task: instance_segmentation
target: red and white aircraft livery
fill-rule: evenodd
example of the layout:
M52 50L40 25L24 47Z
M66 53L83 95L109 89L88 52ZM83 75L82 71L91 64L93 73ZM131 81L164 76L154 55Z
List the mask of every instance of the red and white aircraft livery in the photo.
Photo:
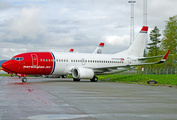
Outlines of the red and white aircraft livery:
M70 49L69 52L74 52L74 49Z
M94 54L102 54L102 50L104 46L104 43L100 43L98 47L97 47L93 53Z
M170 51L170 50L165 54L159 62L149 63L144 63L144 59L145 60L150 58L143 57L147 35L148 28L147 26L143 26L140 32L130 47L126 50L122 52L114 54L99 54L87 53L57 52L31 52L20 54L15 56L10 60L7 61L2 64L2 67L12 73L16 73L19 76L23 77L21 82L26 82L27 80L26 75L61 75L72 74L73 78L73 81L80 81L80 79L90 79L92 83L93 82L97 82L98 78L97 79L96 75L105 74L111 74L120 72L125 71L131 69L136 66L142 65L146 65L163 63L166 59Z

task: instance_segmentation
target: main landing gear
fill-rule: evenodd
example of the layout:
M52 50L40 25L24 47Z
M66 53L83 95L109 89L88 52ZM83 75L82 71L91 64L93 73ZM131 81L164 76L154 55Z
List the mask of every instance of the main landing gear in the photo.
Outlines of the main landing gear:
M25 77L23 77L22 80L22 82L27 82L27 78Z
M89 80L92 82L97 82L98 81L98 77L95 76L91 79Z
M80 79L74 78L73 77L73 81L80 81Z
M92 82L97 82L98 81L98 77L95 76L91 79L89 80ZM73 81L80 81L80 79L74 78L73 77Z

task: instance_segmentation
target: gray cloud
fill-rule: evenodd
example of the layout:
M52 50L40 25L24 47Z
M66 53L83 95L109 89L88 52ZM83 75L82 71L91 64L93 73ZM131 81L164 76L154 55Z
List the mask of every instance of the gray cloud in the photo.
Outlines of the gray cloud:
M0 10L4 10L12 7L14 6L5 1L0 1Z
M67 51L71 48L73 48L77 51L82 52L92 52L97 46L100 42L105 42L103 53L115 53L127 49L129 45L130 19L130 5L128 1L116 0L104 0L100 1L92 0L52 0L48 1L44 0L25 0L27 1L19 0L8 0L5 2L0 2L0 54L0 59L9 59L15 54L22 52L35 51ZM176 6L177 1L173 0L156 0L154 1L148 1L148 25L151 29L157 26L162 31L165 25L165 21L170 17L176 14ZM143 24L143 2L144 1L140 0L135 3L135 8L134 12L135 16L134 20L135 30L135 36L137 35Z

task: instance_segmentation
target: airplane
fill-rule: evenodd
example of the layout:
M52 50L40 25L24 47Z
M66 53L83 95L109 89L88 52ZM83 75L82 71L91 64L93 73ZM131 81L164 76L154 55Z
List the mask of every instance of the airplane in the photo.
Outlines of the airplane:
M129 48L127 50L114 54L99 54L85 53L53 52L31 52L19 54L13 57L12 58L12 59L5 62L2 65L3 68L22 77L22 82L27 82L27 80L26 76L29 75L61 75L68 74L72 75L73 79L73 81L80 81L80 79L90 79L91 82L97 82L98 80L99 79L95 76L97 75L112 74L128 70L134 68L135 66L146 65L159 64L165 62L170 51L170 50L164 55L160 61L156 62L148 63L144 63L144 60L148 59L151 57L145 58L147 57L143 57L145 46L146 39L147 37L148 28L147 26L143 26L140 32Z
M104 43L100 43L94 51L93 54L101 54L102 52L102 48L104 47ZM43 77L48 78L60 78L60 76L63 78L66 78L66 75L46 75L42 75ZM12 78L13 76L13 74L15 74L3 68L0 68L0 70L2 70L6 72L11 75ZM69 52L74 52L74 49L70 49ZM21 77L20 75L19 78ZM16 75L17 77L17 74Z

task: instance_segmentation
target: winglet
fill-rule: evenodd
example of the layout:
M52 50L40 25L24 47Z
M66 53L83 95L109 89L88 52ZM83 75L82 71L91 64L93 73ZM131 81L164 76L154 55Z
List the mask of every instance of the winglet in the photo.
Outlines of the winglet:
M100 43L99 46L100 47L104 47L104 43Z
M165 62L165 61L167 58L170 51L169 49L167 52L163 57L158 63L162 63Z

